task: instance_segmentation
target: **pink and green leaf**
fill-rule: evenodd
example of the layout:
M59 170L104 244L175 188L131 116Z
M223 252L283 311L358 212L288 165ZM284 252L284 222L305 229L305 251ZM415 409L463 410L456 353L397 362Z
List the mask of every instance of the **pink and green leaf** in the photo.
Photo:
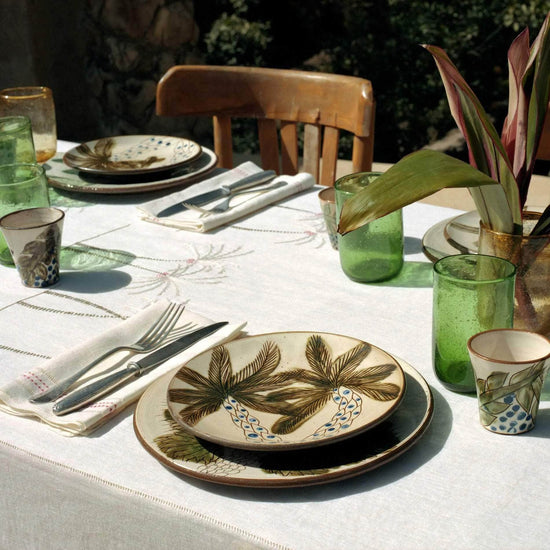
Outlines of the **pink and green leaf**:
M469 164L437 151L427 150L420 150L405 157L361 191L346 201L341 212L338 231L342 234L352 231L376 219L428 196L444 188L465 187L472 188L482 186L492 189L494 203L502 204L503 216L509 216L509 210L503 188L498 183Z

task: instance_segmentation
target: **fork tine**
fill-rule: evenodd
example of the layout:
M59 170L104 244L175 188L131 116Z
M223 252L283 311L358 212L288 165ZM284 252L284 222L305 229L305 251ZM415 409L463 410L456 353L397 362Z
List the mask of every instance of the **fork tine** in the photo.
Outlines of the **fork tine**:
M141 337L137 340L136 344L141 345L149 339L149 337L156 333L158 329L164 322L167 316L169 316L172 310L176 304L173 302L171 302L159 317Z
M167 336L176 324L179 319L185 308L184 304L175 304L175 306L171 311L169 317L168 315L160 327L159 326L157 331L149 337L147 344L148 347L156 346L160 342Z

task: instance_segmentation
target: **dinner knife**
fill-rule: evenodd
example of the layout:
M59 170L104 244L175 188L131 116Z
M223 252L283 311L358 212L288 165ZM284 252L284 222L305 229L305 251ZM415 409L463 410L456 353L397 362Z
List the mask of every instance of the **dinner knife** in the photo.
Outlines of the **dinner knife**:
M55 403L53 407L54 414L60 416L81 408L91 403L133 377L137 377L153 369L175 355L229 323L226 322L218 322L196 330L187 334L154 352L137 361L131 361L121 370L116 371L73 391Z
M187 210L186 204L198 206L208 203L219 198L231 195L234 191L251 187L267 182L276 177L276 172L272 170L266 170L248 176L226 185L221 185L219 188L190 197L181 202L176 203L170 206L165 208L155 215L158 217L165 217Z

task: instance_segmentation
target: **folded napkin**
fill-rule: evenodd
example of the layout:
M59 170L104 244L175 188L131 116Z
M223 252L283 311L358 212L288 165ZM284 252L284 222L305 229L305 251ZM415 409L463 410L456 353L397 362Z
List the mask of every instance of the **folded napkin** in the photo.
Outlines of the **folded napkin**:
M76 370L77 366L86 364L117 345L130 344L137 340L159 317L169 304L169 300L159 300L134 316L122 322L113 329L92 338L35 368L24 373L10 383L0 388L0 410L16 415L37 418L57 429L66 435L87 435L139 398L148 385L164 374L176 368L196 355L214 346L233 339L239 334L246 323L230 323L145 374L130 381L86 407L62 416L55 416L52 411L53 403L30 403L29 398L39 392L47 389L57 381L65 378ZM114 367L121 368L128 362L148 354L136 354L128 352L120 352L108 357L83 377L82 382L86 382L94 375ZM209 324L213 321L185 309L175 328L182 327L190 322L196 329Z
M230 209L222 213L212 213L204 214L192 209L186 210L168 217L158 218L157 214L165 208L202 193L210 191L263 170L252 162L245 162L237 167L180 191L159 199L138 206L143 220L159 224L197 232L206 232L218 227L229 223L273 203L300 192L313 186L315 182L313 176L307 173L301 173L294 176L279 176L270 183L285 181L287 185L268 191L260 191L238 195L232 200ZM202 206L207 209L213 208L222 198L214 202Z

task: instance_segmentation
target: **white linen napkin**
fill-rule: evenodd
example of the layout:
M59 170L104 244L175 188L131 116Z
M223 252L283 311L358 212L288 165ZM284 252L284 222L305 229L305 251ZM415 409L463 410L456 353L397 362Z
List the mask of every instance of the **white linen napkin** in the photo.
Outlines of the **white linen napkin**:
M46 389L74 372L77 365L84 365L117 345L134 343L154 323L170 303L168 300L159 300L132 317L118 324L115 328L93 337L30 371L24 373L10 383L0 388L0 410L16 415L38 418L66 435L86 435L120 412L127 406L137 400L149 384L164 374L181 365L196 355L214 346L236 338L246 324L245 322L230 323L142 376L131 380L104 397L84 408L62 416L56 416L52 411L53 403L30 403L29 398L37 393ZM97 373L107 371L111 368L121 369L128 362L147 354L133 354L129 352L119 352L101 362L80 380L84 383ZM182 327L190 322L195 329L210 324L211 320L185 309L175 328Z
M143 220L154 223L196 232L207 232L261 209L268 205L300 192L313 186L315 181L312 175L307 173L301 173L294 176L279 176L273 180L272 184L283 181L288 183L281 187L267 191L260 190L254 193L248 193L235 196L231 203L231 207L226 212L205 214L191 209L166 217L160 218L156 215L165 208L194 196L220 187L263 170L252 162L248 161L235 168L162 198L143 204L138 207ZM213 208L221 199L203 206L208 209Z

